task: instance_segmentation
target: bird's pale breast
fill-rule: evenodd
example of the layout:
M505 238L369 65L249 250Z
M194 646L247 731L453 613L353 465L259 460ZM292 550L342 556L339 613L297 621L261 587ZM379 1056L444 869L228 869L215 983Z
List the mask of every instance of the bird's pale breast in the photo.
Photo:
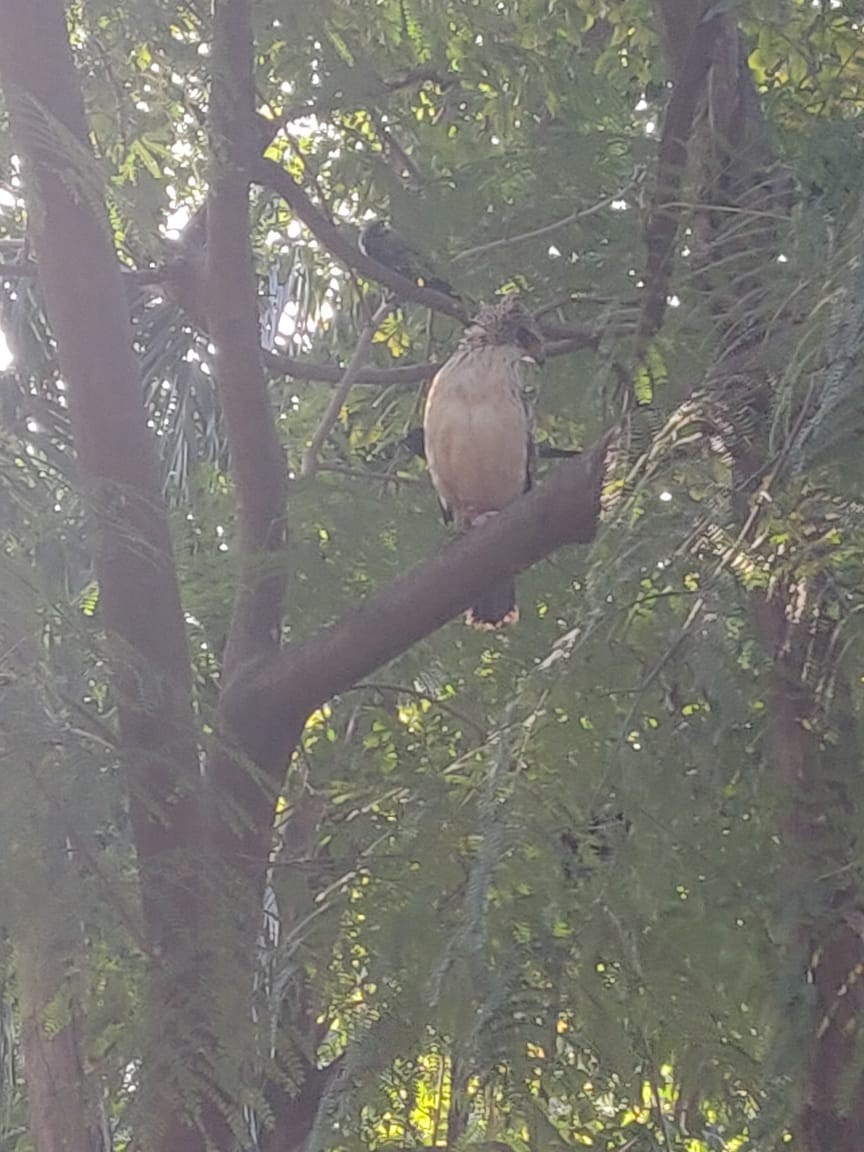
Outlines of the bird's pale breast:
M511 350L495 346L466 349L449 360L438 373L428 395L424 418L426 453L431 476L442 503L451 511L458 526L466 526L484 512L499 511L524 491L528 449L528 418L522 399L519 366Z

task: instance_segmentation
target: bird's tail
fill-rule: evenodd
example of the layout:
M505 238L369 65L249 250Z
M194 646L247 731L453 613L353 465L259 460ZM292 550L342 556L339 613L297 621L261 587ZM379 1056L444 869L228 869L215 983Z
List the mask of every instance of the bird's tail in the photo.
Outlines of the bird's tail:
M516 588L515 579L511 577L507 580L493 585L479 597L477 601L466 614L466 625L478 630L489 631L518 622L519 610L516 601Z
M450 297L455 301L461 302L461 297L445 279L434 276L423 276L418 278L420 281L420 286L428 288Z
M514 576L488 587L466 614L465 621L468 626L478 630L491 631L504 626L517 623L519 619L519 611L516 601L516 585ZM494 511L489 511L472 518L471 527L477 527L498 514Z

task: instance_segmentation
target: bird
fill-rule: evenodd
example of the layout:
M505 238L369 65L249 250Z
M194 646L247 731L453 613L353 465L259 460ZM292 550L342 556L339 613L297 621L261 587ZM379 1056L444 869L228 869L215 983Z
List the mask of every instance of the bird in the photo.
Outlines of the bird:
M390 459L396 450L405 449L408 453L425 461L426 457L424 431L423 426L413 426L396 442L384 447L378 458ZM582 454L582 449L560 447L545 439L534 442L531 450L535 459L568 459Z
M434 275L417 252L393 229L383 221L373 221L365 226L359 236L359 247L363 254L403 276L418 286L437 291L458 301L460 297L446 280Z
M496 303L483 306L465 330L457 349L434 376L425 403L423 429L424 448L429 472L446 521L463 532L490 519L531 487L533 459L533 422L531 409L524 392L520 362L527 359L541 366L545 359L544 341L536 322L517 296L511 293ZM466 624L478 630L493 630L519 620L514 577L490 585L466 615Z

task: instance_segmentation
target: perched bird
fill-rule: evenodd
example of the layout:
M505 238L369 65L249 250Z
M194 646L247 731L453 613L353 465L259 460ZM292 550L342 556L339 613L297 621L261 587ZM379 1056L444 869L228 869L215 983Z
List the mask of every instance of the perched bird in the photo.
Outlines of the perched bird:
M426 456L424 437L424 430L422 426L416 426L410 428L400 440L395 442L395 449L403 448L412 455L425 460ZM569 458L582 454L580 449L558 447L547 440L533 442L531 450L535 458L544 459L560 459ZM378 458L389 459L392 455L394 448L385 445Z
M374 221L365 226L359 237L359 247L364 254L410 280L418 286L428 288L449 296L455 300L461 299L447 281L434 275L417 252L387 224L379 221Z
M484 306L466 330L457 350L438 371L429 390L424 413L424 447L430 474L447 522L454 522L458 529L466 530L498 512L530 488L533 448L531 412L523 391L520 362L526 358L540 365L546 359L543 338L531 315L514 295L509 295L495 305ZM514 578L493 584L465 616L469 626L487 630L518 621Z

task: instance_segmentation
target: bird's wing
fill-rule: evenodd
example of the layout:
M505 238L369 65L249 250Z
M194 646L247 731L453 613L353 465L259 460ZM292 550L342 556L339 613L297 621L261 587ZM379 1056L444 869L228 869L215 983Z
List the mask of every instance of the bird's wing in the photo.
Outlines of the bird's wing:
M418 273L422 262L417 252L395 232L391 231L387 236L387 261L394 270L398 271L407 278L414 279Z
M525 412L527 441L526 454L526 466L523 493L530 491L533 485L534 472L536 467L537 451L535 440L535 428L533 408L523 391L522 401Z

